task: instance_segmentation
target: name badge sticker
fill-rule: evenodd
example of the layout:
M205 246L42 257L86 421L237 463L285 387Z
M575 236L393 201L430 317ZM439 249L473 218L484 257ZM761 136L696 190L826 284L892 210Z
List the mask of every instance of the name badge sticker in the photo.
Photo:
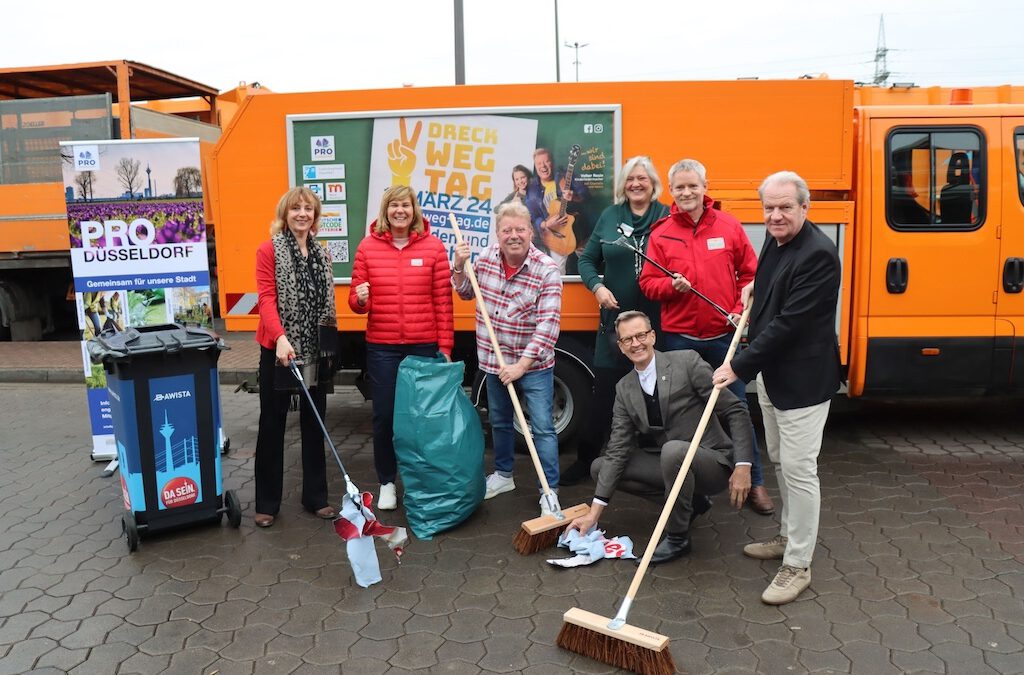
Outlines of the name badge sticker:
M707 246L708 250L720 250L725 248L724 238L720 237L712 238L707 240Z
M422 267L423 265L423 259L417 258L416 258L410 261L411 266Z

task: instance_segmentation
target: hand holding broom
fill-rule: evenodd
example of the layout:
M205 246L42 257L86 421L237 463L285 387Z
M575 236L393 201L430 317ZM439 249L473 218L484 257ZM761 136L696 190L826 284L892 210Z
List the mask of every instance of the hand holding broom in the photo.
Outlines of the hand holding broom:
M556 643L561 647L621 668L650 675L675 673L675 665L668 647L668 637L626 623L627 616L648 568L656 546L663 532L720 395L720 388L712 386L711 393L648 545L616 616L611 619L573 607L564 614L564 623ZM749 303L742 313L724 361L728 364L734 355L741 335L750 313Z
M563 511L548 483L530 430L513 383L509 381L506 386L517 419L523 432L532 462L541 484L544 499L548 508L554 515L540 517L523 523L521 529L513 540L513 547L521 554L529 554L555 544L561 531L575 518L585 514L590 508L586 505L578 505ZM506 365L495 333L471 262L467 260L464 264L463 271L469 279L497 361L500 368L504 369ZM463 239L457 221L453 213L449 212L449 220L458 244L463 244Z

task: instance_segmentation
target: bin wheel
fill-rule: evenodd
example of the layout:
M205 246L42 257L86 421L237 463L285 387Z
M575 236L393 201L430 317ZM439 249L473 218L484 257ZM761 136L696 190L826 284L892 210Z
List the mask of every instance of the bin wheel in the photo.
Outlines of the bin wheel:
M233 490L226 490L224 496L224 502L227 509L228 523L234 528L238 528L241 522L242 514L239 501Z
M139 533L134 516L131 514L125 514L121 518L123 532L126 538L128 548L131 553L137 550L139 542Z
M221 448L221 455L227 455L230 449L231 442L229 437L225 437L223 444Z

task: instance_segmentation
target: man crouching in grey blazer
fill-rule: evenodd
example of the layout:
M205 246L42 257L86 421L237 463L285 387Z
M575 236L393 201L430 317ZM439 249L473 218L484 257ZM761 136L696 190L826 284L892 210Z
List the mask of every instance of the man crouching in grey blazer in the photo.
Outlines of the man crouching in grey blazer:
M667 498L712 390L712 370L694 350L663 352L654 350L655 334L647 315L636 310L620 313L615 323L619 348L635 367L617 383L610 438L604 455L593 462L591 470L597 484L590 513L573 521L568 527L585 533L595 526L616 489L641 496ZM732 506L742 508L751 486L750 474L753 449L751 420L745 406L728 390L722 390L667 523L666 535L656 547L651 563L666 563L690 552L689 526L693 515L693 494L713 495L729 488Z

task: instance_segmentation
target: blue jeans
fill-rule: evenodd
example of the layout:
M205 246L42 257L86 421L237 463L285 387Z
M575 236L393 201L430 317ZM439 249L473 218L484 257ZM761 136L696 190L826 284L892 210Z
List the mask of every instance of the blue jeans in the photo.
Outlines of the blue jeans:
M534 441L545 476L550 487L556 489L559 481L558 442L553 423L553 367L542 370L528 372L514 384L515 388L525 412L529 413L529 422ZM506 386L502 384L497 375L487 373L488 414L491 427L495 454L495 472L510 478L513 474L514 456L514 432L513 423L514 411Z
M679 334L666 332L663 337L667 349L671 351L689 349L697 352L706 363L714 370L723 365L732 337L730 333L710 340L696 340ZM762 467L759 448L757 442L756 432L752 425L753 459L751 470L751 482L754 487L763 485ZM728 388L747 407L746 383L739 379L731 384Z
M366 347L367 353L366 368L371 390L373 413L373 440L375 469L380 484L395 483L398 471L394 447L394 407L398 370L402 360L411 355L430 357L437 355L438 349L437 343L405 345L378 344L367 342Z

